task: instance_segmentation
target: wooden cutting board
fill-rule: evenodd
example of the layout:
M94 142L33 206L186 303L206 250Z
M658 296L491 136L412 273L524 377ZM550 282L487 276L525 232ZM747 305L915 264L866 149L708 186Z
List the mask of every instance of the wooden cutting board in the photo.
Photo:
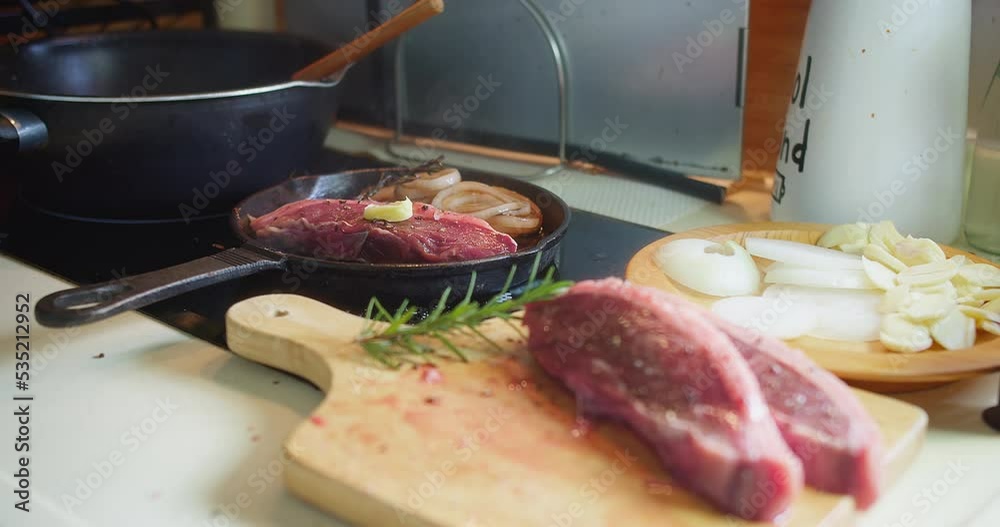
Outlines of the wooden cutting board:
M696 497L673 485L651 452L623 426L578 422L572 395L536 367L514 328L494 320L479 328L501 347L497 350L472 339L455 339L470 350L470 363L436 359L436 366L388 370L372 361L354 341L365 321L309 298L292 295L266 295L235 304L227 314L228 347L241 356L305 378L328 394L320 406L296 429L284 445L288 457L287 486L302 499L353 524L365 526L520 527L590 527L620 525L727 526L747 524L720 513ZM882 428L887 454L885 467L888 481L894 481L919 451L928 419L921 408L860 390L858 395ZM797 500L786 525L807 527L849 525L854 519L851 499L807 490Z

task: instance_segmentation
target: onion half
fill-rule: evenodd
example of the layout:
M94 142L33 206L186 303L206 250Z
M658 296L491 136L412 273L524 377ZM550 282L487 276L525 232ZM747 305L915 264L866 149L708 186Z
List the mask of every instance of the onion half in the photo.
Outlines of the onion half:
M760 283L760 273L751 257L742 246L733 241L727 241L725 245L706 240L694 239L680 239L668 243L661 247L654 256L657 265L668 277L696 291L713 296L751 295L756 293Z

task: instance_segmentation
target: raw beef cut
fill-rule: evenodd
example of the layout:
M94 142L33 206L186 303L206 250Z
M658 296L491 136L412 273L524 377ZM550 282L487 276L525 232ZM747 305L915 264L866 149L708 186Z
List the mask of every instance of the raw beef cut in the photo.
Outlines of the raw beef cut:
M413 203L413 217L402 222L370 221L363 218L365 207L379 202L367 200L318 199L297 201L286 205L264 216L251 220L250 227L258 239L269 247L305 256L331 260L342 260L378 263L434 263L472 260L516 252L518 246L511 237L495 230L485 221L471 216L439 210L427 204Z
M852 495L859 508L866 509L878 497L881 466L881 437L877 426L847 385L830 373L820 368L800 351L789 347L779 340L731 324L714 316L713 322L729 336L748 363L757 378L772 415L786 442L803 464L806 482L809 486L828 492Z
M673 479L729 513L751 520L771 520L785 511L802 487L802 465L784 442L767 406L756 377L730 338L706 317L704 310L690 304L667 301L660 291L628 285L617 278L579 283L559 298L529 305L523 318L530 332L528 346L539 364L576 394L581 412L591 416L609 418L626 423L654 449Z

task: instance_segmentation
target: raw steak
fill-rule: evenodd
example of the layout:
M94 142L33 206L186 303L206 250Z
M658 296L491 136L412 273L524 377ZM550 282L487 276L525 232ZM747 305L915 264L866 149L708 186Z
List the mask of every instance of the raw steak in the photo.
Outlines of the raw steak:
M579 283L555 300L528 305L524 320L530 331L528 346L540 365L576 393L581 411L589 416L610 418L624 422L653 447L674 480L709 500L724 511L751 520L771 520L784 511L802 488L802 467L781 437L755 377L731 340L705 317L702 309L665 300L659 291L630 285L615 279Z
M865 509L878 497L881 468L881 439L878 427L846 384L830 373L820 368L800 351L789 347L779 340L731 324L717 317L712 322L727 334L747 361L757 378L772 415L786 442L803 464L806 482L809 486L828 492L853 495L858 508Z
M518 246L511 237L495 230L485 221L471 216L439 210L427 204L413 203L413 217L401 222L370 221L363 218L365 206L379 202L370 201L322 199L297 201L286 205L264 216L252 220L250 227L260 241L273 248L301 255L324 259L357 261L377 263L434 263L473 260L515 252Z

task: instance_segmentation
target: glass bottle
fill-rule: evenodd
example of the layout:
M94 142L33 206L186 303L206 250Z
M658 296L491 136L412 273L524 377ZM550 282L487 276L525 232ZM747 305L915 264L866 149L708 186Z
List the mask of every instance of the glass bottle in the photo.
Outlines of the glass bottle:
M999 63L980 108L974 113L977 132L977 137L973 157L964 225L964 230L968 243L979 249L995 254L1000 254L1000 65Z

